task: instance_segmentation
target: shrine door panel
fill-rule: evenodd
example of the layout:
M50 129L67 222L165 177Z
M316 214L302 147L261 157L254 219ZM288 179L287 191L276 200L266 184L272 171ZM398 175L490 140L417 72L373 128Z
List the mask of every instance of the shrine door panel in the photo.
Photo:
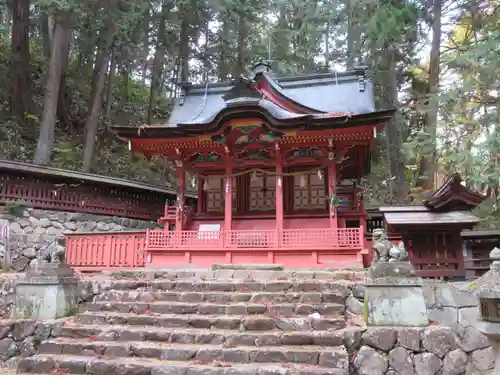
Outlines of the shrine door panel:
M316 210L327 210L326 201L326 188L324 179L319 178L318 173L311 172L301 175L293 175L293 211Z
M265 175L253 176L250 180L249 209L252 212L261 212L272 211L276 209L276 176L273 172Z
M225 205L225 178L215 177L209 177L204 184L206 208L206 213L223 213ZM236 178L233 178L232 195L232 211L235 212L237 211L237 191Z
M460 248L457 244L456 240L449 231L429 231L427 232L421 232L412 235L411 247L412 255L412 260L417 270L424 271L424 275L431 277L447 276L458 270L459 264Z

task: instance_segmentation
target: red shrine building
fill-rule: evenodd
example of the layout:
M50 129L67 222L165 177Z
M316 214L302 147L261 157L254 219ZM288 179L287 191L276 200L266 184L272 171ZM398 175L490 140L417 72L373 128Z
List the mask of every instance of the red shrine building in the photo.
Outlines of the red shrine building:
M371 155L374 139L392 117L395 110L376 110L371 82L364 69L341 73L331 73L289 78L276 78L266 61L256 64L248 78L241 77L231 82L207 84L184 84L180 95L166 124L137 127L113 126L112 130L123 140L129 143L132 151L149 157L164 156L177 171L179 191L176 205L166 205L164 215L160 220L165 229L148 230L146 237L146 267L192 266L205 267L217 263L246 264L250 263L281 264L291 268L308 268L362 266L362 255L368 252L364 235L364 224L366 217L359 180L369 172ZM198 191L197 208L185 206L184 193L188 184Z

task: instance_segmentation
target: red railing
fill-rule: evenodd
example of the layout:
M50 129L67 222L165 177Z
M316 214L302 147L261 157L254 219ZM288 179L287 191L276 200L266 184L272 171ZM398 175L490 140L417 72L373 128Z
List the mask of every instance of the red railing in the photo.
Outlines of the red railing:
M169 249L222 249L251 248L256 249L263 248L268 249L273 248L296 249L332 249L341 248L362 249L364 244L363 233L363 228L341 228L337 229L302 229L284 230L280 232L276 230L246 230L216 231L190 231L166 232L162 230L148 230L146 237L146 250L155 251Z
M339 229L324 229L284 230L280 233L276 230L191 231L177 231L149 230L144 232L96 233L78 233L67 235L66 248L66 257L68 265L76 270L87 271L130 269L146 266L146 257L151 267L172 267L178 264L190 263L205 267L217 262L236 263L280 263L292 268L329 267L333 264L355 264L364 245L363 228L341 228Z
M145 267L145 250L146 231L133 232L107 233L77 233L66 236L66 261L69 266L78 270L102 270L132 268Z

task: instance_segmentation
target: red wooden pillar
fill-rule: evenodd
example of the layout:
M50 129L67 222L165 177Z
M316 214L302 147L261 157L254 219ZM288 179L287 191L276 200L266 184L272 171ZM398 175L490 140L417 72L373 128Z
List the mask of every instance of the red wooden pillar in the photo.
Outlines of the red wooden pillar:
M328 193L329 197L336 193L336 182L337 178L336 173L336 165L337 164L333 163L328 165L328 169L327 173L328 179ZM328 201L329 206L330 226L332 228L338 228L338 223L337 212L336 207L332 206Z
M232 227L232 176L231 178L232 170L232 166L231 161L227 153L228 159L226 162L226 170L225 193L225 213L224 226L224 230L230 231Z
M276 145L276 190L275 194L276 202L276 218L277 240L277 245L281 246L282 241L283 225L283 182L284 184L282 173L283 166L281 157L279 147L280 146Z
M177 163L178 182L179 186L178 187L177 205L176 214L176 218L175 231L182 231L183 212L182 211L184 203L185 180L185 176L184 169L182 163Z
M203 185L205 181L203 177L202 178L200 174L198 174L197 185L197 213L199 216L202 212L203 198Z

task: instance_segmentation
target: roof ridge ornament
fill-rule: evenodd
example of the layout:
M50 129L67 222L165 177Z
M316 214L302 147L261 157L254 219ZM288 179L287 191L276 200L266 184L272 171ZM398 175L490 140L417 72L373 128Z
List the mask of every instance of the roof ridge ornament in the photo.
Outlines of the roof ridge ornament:
M266 73L271 76L274 77L274 73L272 69L272 64L271 60L265 59L261 59L259 60L251 66L251 74L250 76L253 80L258 74L262 74Z
M366 72L368 68L367 66L361 65L357 65L354 69L355 72L358 76L358 83L359 91L361 92L365 92L366 88Z

